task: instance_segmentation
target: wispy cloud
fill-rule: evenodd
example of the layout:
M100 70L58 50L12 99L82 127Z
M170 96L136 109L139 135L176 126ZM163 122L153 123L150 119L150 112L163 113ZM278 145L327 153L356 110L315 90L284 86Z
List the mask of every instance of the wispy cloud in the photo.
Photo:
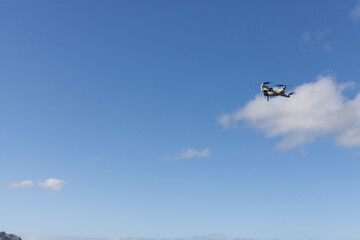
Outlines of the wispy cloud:
M324 50L329 51L327 52L332 52L333 50L333 48L331 44L324 44L323 46Z
M305 32L304 30L300 37L300 42L304 45L309 47L320 48L321 48L326 51L331 52L333 51L333 44L327 40L326 36L330 34L331 32L331 30L326 30L311 32L306 30Z
M9 187L12 188L26 188L35 186L32 180L24 180L26 181L22 181L18 183L13 183L9 184Z
M168 155L164 156L163 159L168 160L181 160L193 158L208 158L212 156L211 150L207 148L203 150L198 150L191 148L190 148L185 151L176 154Z
M50 178L43 181L41 181L36 184L31 180L22 181L18 183L14 183L8 184L8 187L11 188L16 188L16 189L20 188L24 188L37 187L42 188L48 190L61 190L63 187L66 181L54 178Z
M309 44L310 42L311 36L310 38L310 33L308 31L304 31L301 36L301 41L304 43Z
M244 121L249 123L250 127L262 130L268 137L281 136L284 138L277 144L277 148L286 150L301 145L315 141L318 137L333 136L335 141L339 145L349 147L360 146L360 93L352 100L346 98L343 94L343 90L353 85L353 83L337 83L334 75L320 75L315 82L303 84L295 89L296 94L288 98L279 97L273 98L268 103L262 95L257 95L254 100L250 101L242 108L233 113L220 116L219 123L225 127L231 126L240 121Z
M223 114L218 118L218 122L225 128L228 128L232 126L233 122L232 120L233 120L231 115L229 114Z
M97 162L103 159L101 158L103 157L96 155L98 156L95 156L89 159L89 162L93 162L91 163Z
M350 11L349 16L355 21L356 21L360 20L360 1L358 1L357 5Z

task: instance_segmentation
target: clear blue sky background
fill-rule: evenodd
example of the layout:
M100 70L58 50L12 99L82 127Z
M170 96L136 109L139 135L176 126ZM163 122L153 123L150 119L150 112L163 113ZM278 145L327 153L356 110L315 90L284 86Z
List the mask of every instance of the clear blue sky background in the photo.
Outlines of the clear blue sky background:
M223 129L217 120L222 113L231 112L243 106L260 91L254 84L267 81L297 85L314 80L317 75L329 70L336 74L339 82L360 81L360 22L351 18L348 13L358 5L356 1L104 1L8 1L0 2L0 209L0 229L22 235L61 235L103 237L180 237L220 233L231 236L265 239L360 239L360 159L355 153L360 149L339 147L327 138L284 152L274 149L278 138L266 138L263 133L246 128L240 122L237 129ZM30 180L36 182L55 177L66 182L62 190L56 191L45 190L37 187L12 189L7 184ZM163 156L178 154L190 148L201 150L208 148L213 155L208 158L192 158L175 161L165 160ZM356 88L345 93L352 97L359 92Z

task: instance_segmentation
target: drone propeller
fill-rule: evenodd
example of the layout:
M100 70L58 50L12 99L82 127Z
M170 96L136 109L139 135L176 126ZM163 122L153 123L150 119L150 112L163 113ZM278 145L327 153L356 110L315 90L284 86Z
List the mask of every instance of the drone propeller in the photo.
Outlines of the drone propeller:
M262 82L264 83L258 82L260 83L254 83L255 86L264 85L272 83L270 82Z
M281 87L285 86L287 85L279 84L275 85Z

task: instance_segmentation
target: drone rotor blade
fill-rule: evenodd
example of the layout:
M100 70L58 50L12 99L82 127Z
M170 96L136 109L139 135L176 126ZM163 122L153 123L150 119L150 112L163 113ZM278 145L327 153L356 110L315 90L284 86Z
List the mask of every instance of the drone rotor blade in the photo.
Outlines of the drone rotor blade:
M287 85L279 84L275 85L281 87L285 86Z
M272 82L265 82L262 84L270 84Z

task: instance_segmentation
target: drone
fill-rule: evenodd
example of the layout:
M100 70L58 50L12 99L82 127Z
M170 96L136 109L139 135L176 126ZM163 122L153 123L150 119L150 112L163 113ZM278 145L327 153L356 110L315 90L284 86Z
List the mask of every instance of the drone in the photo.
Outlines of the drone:
M261 92L263 92L264 96L268 97L267 98L267 101L269 101L269 97L280 96L289 98L290 96L294 94L294 92L289 93L287 94L285 93L286 85L279 84L274 87L270 87L266 85L272 83L270 82L265 82L261 84Z

